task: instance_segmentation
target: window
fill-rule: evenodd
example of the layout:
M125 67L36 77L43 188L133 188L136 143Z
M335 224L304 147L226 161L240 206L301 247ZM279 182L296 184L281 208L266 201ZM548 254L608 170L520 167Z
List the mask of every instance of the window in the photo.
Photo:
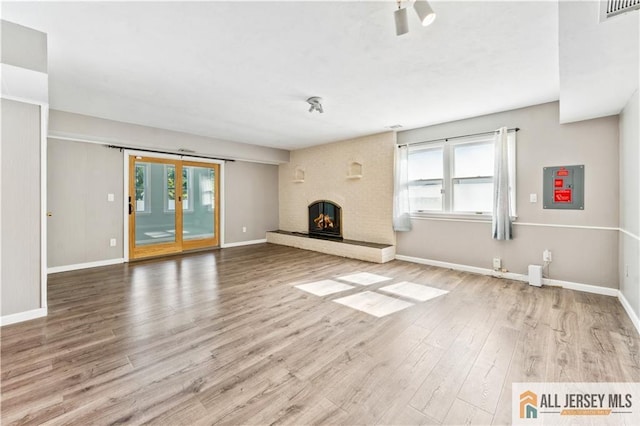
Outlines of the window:
M176 193L176 181L175 177L176 167L172 165L165 165L164 169L166 186L165 187L165 212L171 212L175 211ZM182 211L192 211L193 209L190 196L191 192L190 175L190 169L187 167L182 167Z
M410 147L408 163L410 208L413 214L435 213L488 215L492 213L493 197L494 150L493 134L488 136L449 140L425 144L417 144ZM512 216L515 216L515 132L508 132L509 152L510 191Z
M135 170L135 213L149 213L151 206L150 200L149 175L149 163L136 163Z
M425 149L415 150L410 151L409 156L408 168L409 180L409 194L411 211L443 211L443 205L444 172L443 167L443 145L436 145Z
M491 213L493 206L494 145L493 141L459 144L452 146L453 159L452 178L453 206L452 211L459 212L470 212Z
M214 182L215 174L214 169L204 169L204 172L201 172L199 176L200 200L201 206L205 207L207 210L212 211L215 202L214 197Z

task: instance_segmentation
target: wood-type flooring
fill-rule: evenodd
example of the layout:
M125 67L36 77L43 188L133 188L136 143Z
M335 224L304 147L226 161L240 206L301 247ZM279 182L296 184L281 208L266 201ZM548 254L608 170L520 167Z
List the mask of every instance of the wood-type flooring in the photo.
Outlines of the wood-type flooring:
M1 328L1 424L110 425L133 424L183 425L240 424L510 424L512 382L640 382L639 336L617 298L551 287L535 288L519 282L398 261L379 265L270 244L260 244L49 275L47 317ZM369 272L394 278L365 288L369 291L405 280L450 292L379 319L331 300L363 290L359 288L319 298L292 286L354 273Z

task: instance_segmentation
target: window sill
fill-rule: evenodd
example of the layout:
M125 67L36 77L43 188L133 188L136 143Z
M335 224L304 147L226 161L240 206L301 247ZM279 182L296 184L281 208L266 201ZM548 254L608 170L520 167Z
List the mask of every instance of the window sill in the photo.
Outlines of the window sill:
M459 213L448 213L426 212L412 212L410 215L411 219L424 220L438 220L459 221L482 222L492 222L492 214ZM516 221L518 216L511 216L512 221Z

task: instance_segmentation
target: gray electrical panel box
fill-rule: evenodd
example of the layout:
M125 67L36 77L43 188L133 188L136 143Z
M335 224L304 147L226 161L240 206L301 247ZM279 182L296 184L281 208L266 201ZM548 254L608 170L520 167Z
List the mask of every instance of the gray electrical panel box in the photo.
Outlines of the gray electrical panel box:
M584 165L575 165L573 166L543 167L543 209L573 209L584 210Z

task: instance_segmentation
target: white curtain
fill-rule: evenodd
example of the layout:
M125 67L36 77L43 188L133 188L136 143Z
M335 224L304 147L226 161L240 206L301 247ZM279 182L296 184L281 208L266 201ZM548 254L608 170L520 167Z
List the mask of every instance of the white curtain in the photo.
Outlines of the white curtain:
M393 208L393 227L395 231L410 231L412 228L409 210L408 169L408 146L395 147L394 185Z
M498 240L510 240L513 238L512 229L512 224L510 214L509 173L508 131L506 127L502 127L497 132L495 140L494 179L493 213L492 218L492 238Z

